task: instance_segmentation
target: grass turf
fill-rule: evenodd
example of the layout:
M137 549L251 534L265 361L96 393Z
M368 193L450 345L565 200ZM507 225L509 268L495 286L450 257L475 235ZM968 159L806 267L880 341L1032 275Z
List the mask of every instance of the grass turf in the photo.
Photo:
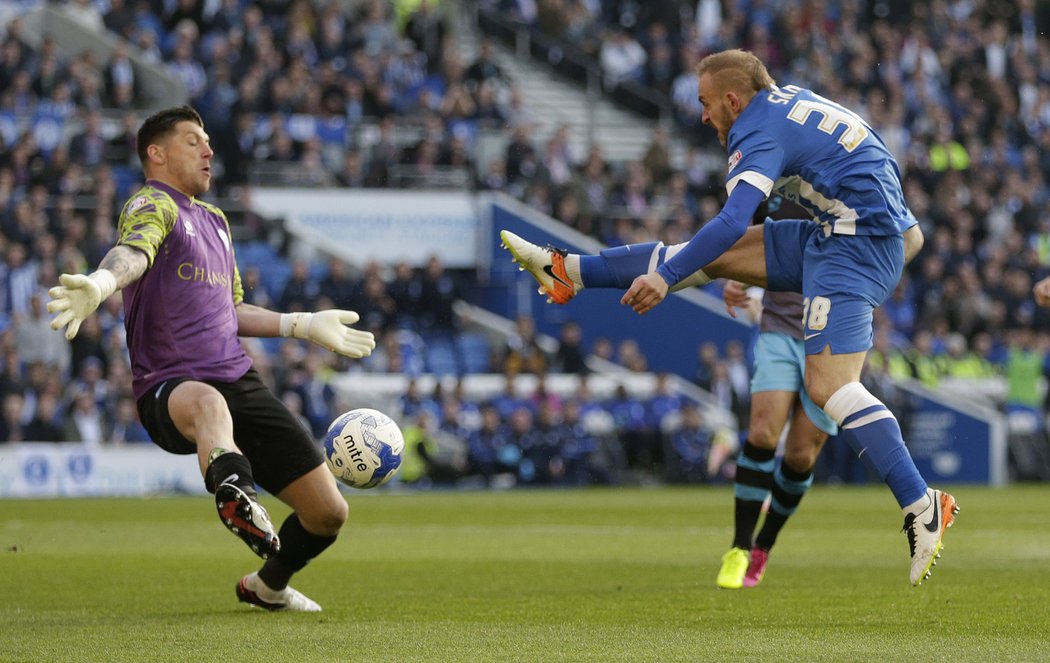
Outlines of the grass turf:
M351 493L351 522L337 543L296 578L293 585L325 606L321 614L268 613L237 603L233 590L238 577L258 566L256 557L218 524L206 497L105 500L0 501L0 661L572 661L867 660L1036 661L1050 657L1050 486L955 489L962 510L933 577L917 589L908 584L907 546L896 506L885 488L833 488L817 486L782 533L761 586L747 591L716 590L713 581L731 537L731 491L725 487L567 491ZM271 515L279 522L288 510L270 499Z

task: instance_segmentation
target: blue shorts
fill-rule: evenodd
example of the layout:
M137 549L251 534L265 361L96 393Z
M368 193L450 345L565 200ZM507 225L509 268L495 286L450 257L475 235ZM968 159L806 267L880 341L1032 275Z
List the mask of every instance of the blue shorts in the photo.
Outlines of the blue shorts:
M826 235L822 226L810 220L780 220L764 225L768 290L802 292L806 302L804 326L806 354L817 354L830 345L833 355L865 351L871 348L873 340L873 310L885 300L897 285L904 265L903 235L875 236Z
M806 415L817 428L830 435L835 435L838 431L838 427L834 420L811 400L804 388L804 368L805 364L804 343L785 334L774 332L763 332L759 336L754 349L754 366L751 388L751 393L770 391L798 392Z

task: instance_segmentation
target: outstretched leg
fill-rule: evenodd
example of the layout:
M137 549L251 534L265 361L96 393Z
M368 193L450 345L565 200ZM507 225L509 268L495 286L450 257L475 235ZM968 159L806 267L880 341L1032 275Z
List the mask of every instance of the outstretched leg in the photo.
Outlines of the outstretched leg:
M535 245L504 229L500 234L503 245L511 254L522 270L529 271L539 284L539 293L547 296L551 303L565 304L584 288L628 288L636 277L650 272L681 250L686 244L667 246L659 242L653 242L609 248L593 256L568 253L563 250ZM766 287L764 225L750 227L743 237L726 252L700 270L672 287L673 291L707 283L716 278L729 278L753 285Z
M280 540L275 532L265 508L258 502L251 465L234 442L232 417L225 398L212 386L198 381L184 381L175 386L167 398L167 409L171 422L182 437L196 445L197 455L207 489L215 495L216 506L220 519L226 527L240 538L258 555L266 559L280 551ZM168 385L164 382L157 391L161 393Z

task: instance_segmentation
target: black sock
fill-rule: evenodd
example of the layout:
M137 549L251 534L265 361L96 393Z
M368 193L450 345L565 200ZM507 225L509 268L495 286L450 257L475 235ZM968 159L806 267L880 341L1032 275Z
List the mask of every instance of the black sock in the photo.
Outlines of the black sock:
M761 507L773 483L773 466L775 449L766 449L756 446L748 439L741 451L738 459L735 482L735 529L733 546L747 550L751 548L753 534L761 513Z
M773 547L779 533L789 517L797 508L805 492L805 487L801 493L787 491L775 481L772 489L774 501L783 507L790 510L786 513L782 513L772 507L768 512L761 530L756 538L756 546L768 551ZM780 474L787 483L797 488L800 483L807 486L812 476L812 469L805 472L798 472L785 463L781 463Z
M762 528L756 538L755 546L768 552L772 548L781 529L789 518L789 514L781 514L771 510L766 515Z
M221 484L229 481L249 495L253 497L257 495L251 466L246 457L236 452L227 452L219 455L211 460L205 474L205 484L208 491L213 494Z
M321 536L312 534L303 527L296 514L292 512L281 526L279 533L281 548L279 553L266 561L258 573L258 577L270 588L278 591L284 589L293 575L306 566L308 562L319 555L335 541L337 536Z
M761 512L763 502L746 500L735 498L735 532L732 547L750 550L752 543L752 536Z

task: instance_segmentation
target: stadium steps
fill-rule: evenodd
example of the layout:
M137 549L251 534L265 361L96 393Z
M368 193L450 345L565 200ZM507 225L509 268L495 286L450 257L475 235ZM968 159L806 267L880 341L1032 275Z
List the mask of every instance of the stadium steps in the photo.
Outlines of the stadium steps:
M542 152L546 140L562 125L568 125L572 152L578 160L585 158L590 146L588 142L590 121L593 112L595 144L600 145L607 161L619 163L643 158L658 121L641 117L623 109L604 97L594 100L580 84L567 80L542 63L517 57L513 50L496 40L494 44L498 63L521 89L527 113L534 121L533 141ZM457 45L464 65L469 66L477 54L480 34L472 13L461 9L452 13L457 27ZM686 141L677 139L673 133L670 147L672 164L679 168L685 163ZM490 146L480 146L484 155L503 151Z

